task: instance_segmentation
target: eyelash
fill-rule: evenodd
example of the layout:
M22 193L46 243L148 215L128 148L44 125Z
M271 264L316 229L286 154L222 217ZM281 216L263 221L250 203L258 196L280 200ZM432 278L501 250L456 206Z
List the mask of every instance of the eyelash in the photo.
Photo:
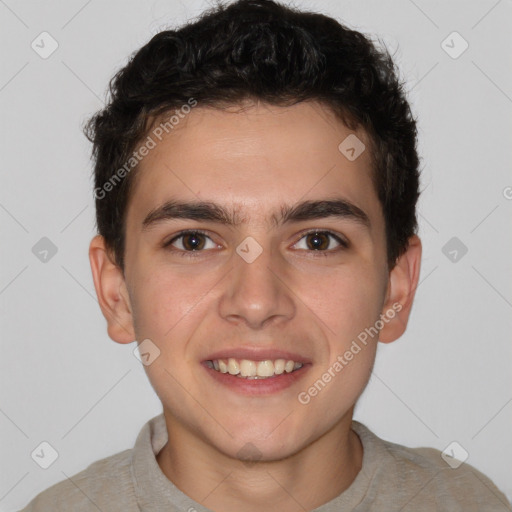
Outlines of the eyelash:
M313 229L300 233L300 237L294 245L296 244L309 234L324 234L332 237L339 243L341 247L337 249L323 250L309 250L307 251L313 253L313 257L327 257L331 255L336 254L341 250L349 249L349 243L331 231L324 230ZM177 253L182 257L193 258L200 257L206 250L188 251L180 249L171 248L172 243L187 235L194 234L201 234L211 239L206 231L198 229L186 230L180 232L169 241L164 243L163 247Z

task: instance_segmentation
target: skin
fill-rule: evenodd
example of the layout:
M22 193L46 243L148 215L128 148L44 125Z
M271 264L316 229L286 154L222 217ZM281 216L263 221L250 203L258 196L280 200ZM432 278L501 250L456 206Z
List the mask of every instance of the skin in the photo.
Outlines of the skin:
M384 217L372 183L369 150L351 162L337 148L351 132L325 106L312 102L277 108L260 103L224 110L197 107L142 160L126 218L125 273L114 264L100 235L93 239L90 246L90 261L100 306L108 324L109 337L121 344L149 338L160 349L160 356L144 370L162 402L169 440L156 459L165 476L194 500L215 511L258 511L270 508L286 512L313 509L333 499L350 486L362 467L362 444L350 425L355 404L370 378L378 340L386 344L399 338L406 328L420 272L421 243L417 235L410 238L408 248L390 272L387 265ZM272 395L248 397L217 383L199 364L214 351L238 346L282 349L307 356L312 363L305 376L290 387ZM326 218L273 226L267 219L284 204L336 197L347 199L368 214L371 225L368 229L350 219ZM171 198L189 201L206 200L237 209L246 221L237 227L206 221L178 219L162 221L143 231L142 222L148 213ZM350 346L353 340L396 304L402 308L381 330L306 406L297 399L298 393L307 390ZM183 237L167 248L161 247L183 229L201 229L209 232L199 258L180 257L185 250ZM303 231L311 229L328 230L350 241L347 249L327 235L323 257ZM236 248L247 236L254 237L264 252L250 264L236 253ZM241 460L240 450L249 443L255 446L260 460L250 465ZM356 135L367 143L364 132Z

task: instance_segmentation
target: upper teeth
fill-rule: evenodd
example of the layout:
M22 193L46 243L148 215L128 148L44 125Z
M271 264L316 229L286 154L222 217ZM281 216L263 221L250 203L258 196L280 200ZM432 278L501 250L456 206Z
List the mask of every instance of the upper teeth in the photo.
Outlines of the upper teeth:
M206 364L210 367L222 373L227 373L241 377L254 378L265 378L284 373L282 372L290 373L295 370L301 368L304 364L289 360L281 359L273 360L256 361L244 359L240 360L234 358L230 358L226 360L220 359L209 361Z

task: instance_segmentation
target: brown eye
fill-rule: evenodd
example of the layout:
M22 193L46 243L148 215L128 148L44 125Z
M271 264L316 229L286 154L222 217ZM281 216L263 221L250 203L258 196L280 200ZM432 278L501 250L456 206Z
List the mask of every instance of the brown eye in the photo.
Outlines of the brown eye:
M330 241L328 236L324 233L311 233L306 236L307 244L309 248L313 250L317 249L321 249L323 250L328 249Z
M348 248L348 243L335 234L328 231L320 231L316 230L305 233L296 245L301 243L304 245L298 248L309 251L322 252L335 251L336 247L332 247L332 240L334 240L337 244L343 248Z
M182 236L182 242L185 250L200 250L204 247L205 243L204 239L204 235L197 233L189 233L191 234L186 234Z
M165 244L166 247L172 246L173 250L181 252L203 252L203 249L214 248L218 246L206 234L199 231L184 231ZM209 242L210 246L206 247Z

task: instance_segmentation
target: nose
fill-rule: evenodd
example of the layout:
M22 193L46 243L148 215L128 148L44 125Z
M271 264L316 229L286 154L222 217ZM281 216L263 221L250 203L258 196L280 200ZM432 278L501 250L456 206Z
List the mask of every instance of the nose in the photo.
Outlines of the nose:
M288 321L295 315L296 309L293 292L289 285L285 270L285 263L277 257L273 256L270 248L265 248L253 262L249 259L245 259L237 253L233 253L234 266L226 280L225 288L219 303L219 313L225 320L237 325L244 325L256 331L271 323L276 324Z

